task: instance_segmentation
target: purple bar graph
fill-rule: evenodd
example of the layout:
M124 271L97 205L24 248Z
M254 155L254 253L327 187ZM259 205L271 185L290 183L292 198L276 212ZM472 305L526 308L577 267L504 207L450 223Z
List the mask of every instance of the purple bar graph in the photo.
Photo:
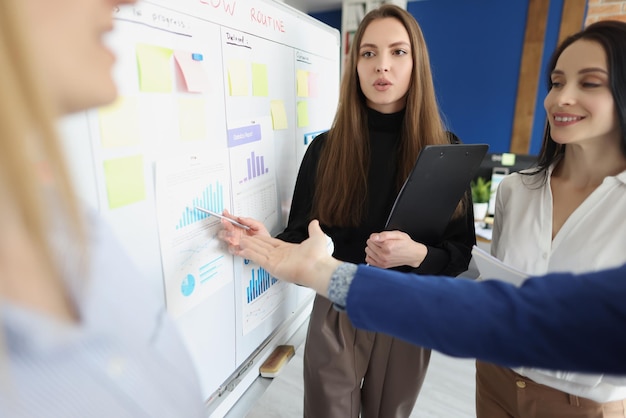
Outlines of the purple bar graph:
M254 151L250 153L250 157L246 159L247 176L242 180L238 183L244 183L268 173L269 173L269 168L265 167L264 156L260 155L256 155Z

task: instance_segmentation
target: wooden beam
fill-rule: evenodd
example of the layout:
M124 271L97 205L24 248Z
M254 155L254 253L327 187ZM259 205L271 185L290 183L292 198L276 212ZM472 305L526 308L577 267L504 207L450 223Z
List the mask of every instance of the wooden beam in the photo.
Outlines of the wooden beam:
M538 85L540 77L545 35L549 8L549 0L530 0L528 10L518 85L515 111L512 136L510 146L510 152L518 154L528 154L530 147Z
M561 21L560 25L558 43L559 44L567 37L583 29L587 0L564 0L563 4Z

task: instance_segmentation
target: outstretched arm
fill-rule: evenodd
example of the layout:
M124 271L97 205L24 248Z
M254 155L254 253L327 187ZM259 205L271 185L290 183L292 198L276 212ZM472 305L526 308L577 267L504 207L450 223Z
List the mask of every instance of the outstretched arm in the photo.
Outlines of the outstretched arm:
M519 288L504 282L492 280L478 282L435 276L423 276L361 265L347 277L338 278L337 269L342 263L328 255L325 237L315 220L309 226L309 239L298 245L264 237L243 237L239 247L230 250L260 264L276 277L307 286L325 296L340 280L348 290L346 299L332 302L344 304L351 320L356 327L389 334L453 356L477 358L507 366L531 366L552 369L626 375L626 332L622 332L626 325L626 265L616 269L578 275L562 273L530 278ZM614 381L626 385L626 378L614 377Z
M626 374L626 333L622 332L626 327L626 265L621 268L579 275L561 273L528 279L520 288L495 280L477 282L470 280L409 274L359 265L350 286L346 306L349 317L356 327L390 334L416 344L437 350L452 356L477 358L506 366L529 366L552 369L615 374ZM621 378L621 384L626 384L626 378Z

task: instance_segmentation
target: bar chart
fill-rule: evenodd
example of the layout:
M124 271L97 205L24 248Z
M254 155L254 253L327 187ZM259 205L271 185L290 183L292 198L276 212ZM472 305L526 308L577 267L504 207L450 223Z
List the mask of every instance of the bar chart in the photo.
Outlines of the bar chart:
M192 202L189 203L181 215L176 224L176 228L177 230L193 224L210 216L210 215L194 209L195 206L206 208L214 212L220 213L224 210L223 187L220 182L215 182L215 185L210 185L203 190L198 197L193 198Z
M247 298L247 302L250 303L252 302L268 290L269 290L271 286L275 284L278 280L270 275L268 272L261 267L256 268L258 269L252 269L248 287L246 288Z
M252 151L249 156L246 160L247 176L240 180L240 184L262 176L269 173L269 168L265 166L265 159L263 155L256 155L254 151Z

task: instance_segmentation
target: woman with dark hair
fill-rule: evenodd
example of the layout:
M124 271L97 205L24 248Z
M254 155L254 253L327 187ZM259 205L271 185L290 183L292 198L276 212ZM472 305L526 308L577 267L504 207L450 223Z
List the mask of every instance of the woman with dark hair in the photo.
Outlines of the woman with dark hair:
M544 101L547 117L545 136L537 168L507 176L500 184L497 195L491 251L498 259L531 275L540 275L553 272L569 272L580 273L616 267L626 263L626 225L621 208L626 208L626 68L626 22L601 21L566 39L555 51L549 65L549 91ZM511 369L477 361L477 414L478 418L523 417L624 417L626 405L626 387L609 381L605 376L525 368Z
M307 150L299 170L287 227L278 237L283 241L300 242L308 238L307 226L312 219L319 219L323 229L333 240L335 258L350 262L436 275L457 275L467 269L475 236L470 202L465 197L459 204L440 243L418 242L402 231L382 231L396 196L414 164L421 149L430 144L446 144L459 141L444 128L436 101L427 50L421 30L413 17L406 11L394 5L384 5L367 14L356 32L341 84L339 106L331 129L314 140ZM332 303L323 297L316 297L310 320L304 356L304 416L330 418L407 417L412 411L426 372L430 351L386 335L356 329L344 312L333 309ZM251 228L247 235L268 236L268 232L260 222L245 218L236 218ZM241 231L224 221L223 237L230 245L237 245Z

